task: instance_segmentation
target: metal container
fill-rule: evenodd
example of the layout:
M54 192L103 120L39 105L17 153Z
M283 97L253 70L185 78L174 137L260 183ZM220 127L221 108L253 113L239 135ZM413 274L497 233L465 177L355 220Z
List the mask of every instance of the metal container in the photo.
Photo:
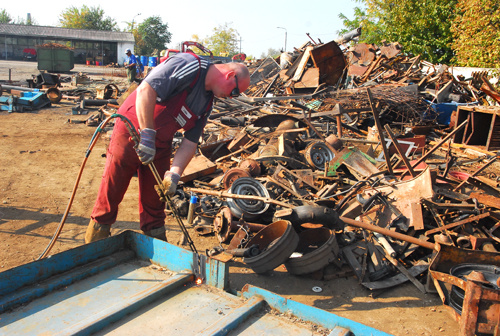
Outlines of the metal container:
M54 48L38 48L37 51L38 66L38 70L43 70L51 72L68 72L74 68L74 52L68 49Z

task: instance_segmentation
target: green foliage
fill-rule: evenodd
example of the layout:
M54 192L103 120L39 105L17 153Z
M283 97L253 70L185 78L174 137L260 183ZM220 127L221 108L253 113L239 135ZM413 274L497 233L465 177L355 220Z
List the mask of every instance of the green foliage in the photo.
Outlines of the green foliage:
M0 23L6 24L11 23L12 19L12 17L7 13L5 9L2 9L0 12Z
M37 23L32 17L24 19L18 17L17 19L13 19L10 15L5 9L1 9L0 12L0 23L4 24L8 24L29 25L36 25Z
M452 43L451 23L456 15L457 0L428 0L424 1L416 0L358 0L366 6L365 10L356 6L355 10L354 19L350 20L342 14L338 17L344 20L345 32L354 29L357 25L362 25L362 34L360 38L360 42L380 44L383 40L401 43L404 47L405 52L416 55L421 55L423 59L435 63L449 63L453 59L454 53L451 47Z
M390 41L396 41L400 43L404 46L405 51L417 55L421 55L423 59L427 60L433 63L450 63L454 55L454 53L451 47L453 40L451 32L451 24L456 14L455 8L457 4L457 0L428 0L424 1L412 0L403 0L398 2L391 0L390 14L385 21L386 39Z
M167 44L170 43L172 34L168 31L168 24L162 22L161 16L153 16L146 19L145 21L138 25L137 30L133 32L136 41L135 50L135 54L144 55L151 55L156 52L158 55L161 50L165 49Z
M203 45L211 50L214 56L228 55L232 57L234 55L239 53L239 40L237 35L237 31L233 28L227 23L213 29L213 34L203 40Z
M456 50L456 63L463 66L486 67L500 67L500 5L498 0L458 0L458 9L460 14L455 19L452 26L452 32L454 36L453 48Z
M64 28L72 28L93 30L116 31L118 30L116 21L109 17L104 17L104 11L99 7L90 7L83 5L80 9L74 6L72 6L66 9L60 14L59 19L60 26Z
M133 32L137 30L137 22L135 20L135 16L133 20L129 22L125 22L127 26L124 30L124 31L133 33Z
M365 9L358 7L354 7L354 20L349 20L345 15L341 13L338 15L340 19L342 19L345 28L338 31L339 37L357 28L362 27L362 33L359 39L360 42L372 44L373 43L380 43L383 39L383 33L381 27L380 29L381 24L378 19L373 17L369 17Z

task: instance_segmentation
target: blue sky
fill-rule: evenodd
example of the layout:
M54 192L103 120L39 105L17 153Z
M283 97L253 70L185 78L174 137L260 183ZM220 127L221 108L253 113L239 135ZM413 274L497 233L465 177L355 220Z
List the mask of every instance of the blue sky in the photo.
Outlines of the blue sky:
M334 0L312 1L263 1L235 2L225 1L228 5L224 5L217 1L184 0L176 1L112 1L92 0L80 1L72 0L44 2L40 1L25 0L21 3L4 1L0 6L0 10L5 9L14 19L27 17L28 12L39 25L57 26L60 13L70 6L81 7L83 2L90 7L100 6L104 11L105 15L113 18L122 30L132 20L138 23L151 16L159 15L172 33L172 41L168 46L174 48L182 41L191 40L193 33L202 38L212 35L214 28L227 24L238 31L241 38L241 51L258 58L270 48L281 49L285 47L285 32L287 50L292 51L294 47L298 47L310 40L306 34L308 33L314 41L330 42L338 37L338 31L344 27L338 16L341 13L352 19L356 1L350 0L338 1Z

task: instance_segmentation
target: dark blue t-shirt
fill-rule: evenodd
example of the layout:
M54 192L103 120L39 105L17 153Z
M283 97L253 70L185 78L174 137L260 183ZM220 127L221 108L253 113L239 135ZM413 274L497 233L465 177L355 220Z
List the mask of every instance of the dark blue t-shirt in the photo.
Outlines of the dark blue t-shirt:
M187 89L196 77L201 64L201 70L197 81L191 92L187 95L186 104L193 113L197 116L202 116L205 112L213 100L213 92L205 90L205 80L208 69L211 64L210 62L202 58L198 61L196 57L189 53L180 53L170 57L152 70L144 80L157 92L157 101L162 102ZM184 137L193 142L198 143L211 110L196 122L196 126L185 132Z

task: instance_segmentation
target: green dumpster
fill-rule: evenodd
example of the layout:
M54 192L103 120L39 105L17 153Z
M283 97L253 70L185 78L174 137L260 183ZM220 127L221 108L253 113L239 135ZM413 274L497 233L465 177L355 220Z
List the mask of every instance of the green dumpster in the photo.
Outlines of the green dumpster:
M73 50L60 48L38 48L37 51L38 66L38 70L44 70L50 72L68 72L74 68L74 54Z

